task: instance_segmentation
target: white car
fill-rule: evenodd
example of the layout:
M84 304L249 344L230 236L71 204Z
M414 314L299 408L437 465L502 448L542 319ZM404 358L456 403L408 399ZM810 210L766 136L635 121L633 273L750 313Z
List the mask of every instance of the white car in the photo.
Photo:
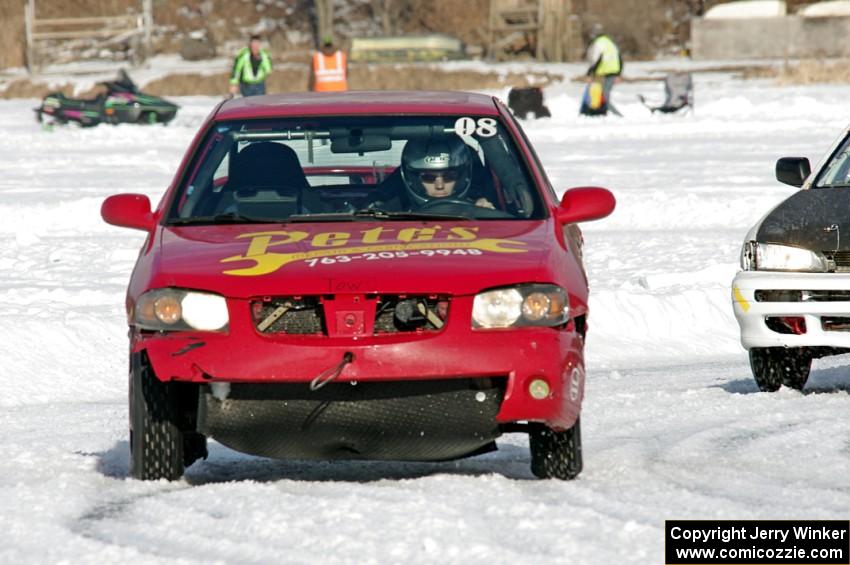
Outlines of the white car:
M749 352L752 371L759 388L764 391L775 391L782 385L801 390L808 379L812 358L850 352L850 128L847 128L813 173L808 159L797 157L780 158L776 165L776 180L802 188L770 211L748 232L741 253L741 271L735 277L732 286L733 308L741 329L741 343Z

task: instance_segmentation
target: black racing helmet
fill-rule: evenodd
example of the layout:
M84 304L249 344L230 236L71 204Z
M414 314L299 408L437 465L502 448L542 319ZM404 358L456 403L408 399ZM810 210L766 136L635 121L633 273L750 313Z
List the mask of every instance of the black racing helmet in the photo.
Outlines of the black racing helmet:
M445 136L416 139L411 139L404 147L401 160L402 175L406 188L416 204L421 205L430 200L422 183L421 175L429 173L454 172L456 185L452 193L452 198L463 198L471 185L472 167L470 148L456 135Z

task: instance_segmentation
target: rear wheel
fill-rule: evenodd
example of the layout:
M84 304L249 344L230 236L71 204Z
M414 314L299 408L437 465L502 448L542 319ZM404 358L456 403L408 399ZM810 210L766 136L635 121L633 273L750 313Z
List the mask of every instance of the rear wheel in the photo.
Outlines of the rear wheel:
M157 379L144 354L140 353L132 355L131 366L130 409L131 428L130 433L131 461L131 474L134 478L142 480L155 480L159 479L176 480L182 476L184 469L184 438L178 424L177 400L173 383L163 383Z
M572 427L562 432L554 431L543 424L535 423L530 424L529 438L531 457L531 469L533 474L540 478L553 478L563 480L571 480L579 475L583 466L580 426L578 418Z
M776 391L783 385L800 391L806 383L810 373L812 358L811 353L805 348L777 348L754 348L749 351L750 364L756 383L761 391L770 392Z

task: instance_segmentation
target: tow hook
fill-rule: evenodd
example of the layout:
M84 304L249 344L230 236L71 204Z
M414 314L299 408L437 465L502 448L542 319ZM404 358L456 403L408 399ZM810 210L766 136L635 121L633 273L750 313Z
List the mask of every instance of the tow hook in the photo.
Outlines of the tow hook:
M314 391L318 390L333 381L339 376L346 365L353 362L355 359L355 354L346 351L341 360L337 365L326 370L321 373L312 380L310 384L310 390Z

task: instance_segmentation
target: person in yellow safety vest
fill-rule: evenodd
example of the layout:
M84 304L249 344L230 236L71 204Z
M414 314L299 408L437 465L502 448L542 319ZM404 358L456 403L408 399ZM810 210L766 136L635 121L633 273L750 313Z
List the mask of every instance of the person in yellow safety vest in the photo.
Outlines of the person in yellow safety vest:
M611 101L611 94L614 85L622 73L623 65L619 48L616 44L603 30L602 26L598 23L593 25L591 32L592 41L588 47L586 57L590 65L587 72L588 81L601 81L603 96L609 110L619 116L623 116L613 105Z
M327 36L323 38L321 50L313 54L309 85L309 90L319 92L344 91L348 90L347 74L348 74L346 54L335 47L332 38Z
M229 93L234 96L239 91L243 97L261 95L266 94L265 81L272 69L270 56L266 50L262 48L261 38L257 35L252 35L249 42L249 46L241 49L236 55L230 77Z

